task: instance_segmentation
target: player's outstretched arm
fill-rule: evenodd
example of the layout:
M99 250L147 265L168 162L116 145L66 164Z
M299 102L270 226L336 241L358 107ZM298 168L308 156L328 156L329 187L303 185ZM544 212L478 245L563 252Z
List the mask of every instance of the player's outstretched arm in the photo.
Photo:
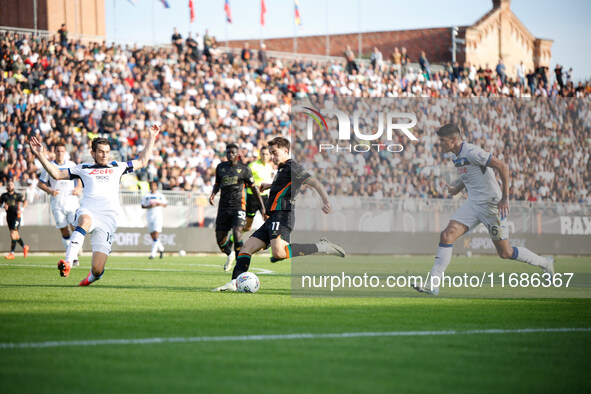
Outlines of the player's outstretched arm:
M68 169L60 170L56 167L45 157L43 145L39 141L36 137L31 137L29 143L30 141L30 146L33 153L39 160L44 168L50 176L57 180L61 180L70 179L70 175Z
M508 165L504 162L493 156L491 156L488 166L492 168L498 172L502 183L502 195L501 199L498 204L499 213L502 218L506 218L509 213L508 197L509 191L509 169Z
M323 204L322 211L323 213L328 214L332 213L332 209L329 202L327 193L324 187L315 177L311 177L311 178L307 180L305 184L315 189L318 194L322 200Z
M57 196L59 193L59 191L51 188L51 187L44 182L43 181L39 181L37 185L37 187L48 194L52 196Z
M132 161L134 170L137 170L147 166L151 157L155 142L156 138L160 131L160 127L155 124L149 129L149 135L148 140L146 146L143 150L138 158Z

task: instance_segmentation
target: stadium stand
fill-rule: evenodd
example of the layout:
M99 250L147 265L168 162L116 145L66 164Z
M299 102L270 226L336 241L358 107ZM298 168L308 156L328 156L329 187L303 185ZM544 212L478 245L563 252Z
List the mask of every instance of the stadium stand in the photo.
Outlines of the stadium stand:
M486 122L477 125L466 110L461 119L468 138L481 146L490 146L510 164L513 173L511 198L516 200L590 203L591 186L589 150L583 148L591 142L590 85L549 78L545 69L528 76L527 83L507 77L505 81L491 69L468 64L431 66L431 79L417 67L407 66L403 75L389 61L374 69L369 61L358 61L358 71L347 74L344 58L330 58L328 62L302 56L297 59L270 52L263 66L255 55L245 64L235 52L221 50L215 43L197 56L186 44L180 53L171 47L142 47L70 40L63 46L57 35L35 35L2 31L0 40L0 184L12 178L34 198L40 170L26 142L27 135L38 135L49 148L63 138L75 163L89 158L89 143L97 134L109 138L117 159L134 158L145 142L145 130L154 122L162 123L165 131L157 143L157 152L147 169L123 185L129 190L137 190L148 181L157 180L164 190L210 194L212 185L213 170L223 157L225 144L230 141L238 143L243 161L248 162L255 158L258 150L271 135L288 135L290 130L290 105L295 97L325 97L520 98L553 98L565 100L570 111L558 113L545 104L528 113L531 119L519 118L520 111L486 116ZM446 198L442 187L432 175L443 159L431 140L423 139L406 152L396 157L396 165L383 165L385 159L376 154L359 155L364 173L360 182L346 182L352 168L333 168L327 178L327 189L333 194L358 196ZM517 148L525 140L529 152L536 152L536 157L524 157ZM518 128L506 126L508 119L521 121ZM387 190L380 186L383 178L392 179ZM566 125L567 129L558 129L556 125ZM539 128L527 129L533 123Z

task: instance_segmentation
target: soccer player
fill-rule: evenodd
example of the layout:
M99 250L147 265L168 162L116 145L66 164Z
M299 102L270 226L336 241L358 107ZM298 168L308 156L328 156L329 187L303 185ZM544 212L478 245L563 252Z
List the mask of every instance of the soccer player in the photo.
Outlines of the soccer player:
M248 165L253 175L256 186L260 188L262 183L271 184L273 179L274 171L273 165L270 158L271 158L268 147L263 147L260 151L258 160L254 161ZM257 211L261 209L258 200L254 195L251 188L247 188L246 218L246 224L243 231L248 231L252 228L252 223ZM260 192L264 207L267 203L269 190L264 191Z
M60 230L63 244L65 249L67 249L71 236L70 225L74 230L74 220L76 211L79 206L79 199L75 196L79 195L82 189L82 183L77 180L55 180L48 175L47 171L43 170L39 178L38 188L42 190L51 196L50 203L52 211L56 224L56 228ZM66 148L64 142L59 142L55 147L55 160L50 162L60 170L74 167L76 164L71 161L66 161ZM77 256L73 261L73 266L79 266Z
M523 247L513 247L510 242L506 223L509 212L509 207L507 198L509 191L509 168L505 163L479 147L462 140L459 127L454 124L448 124L438 129L439 145L444 152L452 152L454 156L452 160L457 170L459 177L454 186L447 186L451 195L456 195L465 188L468 193L468 198L454 214L446 228L441 233L439 246L431 272L431 281L423 286L413 285L417 291L433 295L439 294L438 280L433 283L433 278L438 278L441 284L443 275L451 260L453 243L458 238L481 223L485 225L500 257L504 259L513 259L539 267L553 278L554 274L554 260L550 257L542 257ZM493 170L498 171L502 184L502 191L497 181Z
M147 209L148 228L153 241L151 252L149 259L154 259L158 250L160 254L160 258L163 258L164 247L159 239L159 235L162 231L163 212L162 208L167 206L167 202L165 197L162 193L158 192L158 183L153 181L150 184L150 192L143 196L141 204L142 208Z
M101 278L108 256L111 251L112 240L117 227L117 216L120 211L119 192L121 176L146 166L151 156L156 138L160 130L159 125L153 125L149 131L149 137L145 147L138 159L123 162L109 161L110 147L109 140L101 137L93 139L91 153L95 163L82 163L68 169L59 169L50 163L45 156L43 145L33 136L30 141L32 151L52 178L57 180L72 179L81 179L83 186L84 194L79 208L76 213L76 226L67 249L65 259L58 262L58 268L62 277L67 277L71 270L73 258L77 256L87 233L92 233L92 261L91 270L87 277L80 282L78 286L87 286Z
M325 239L313 244L290 244L290 237L295 221L293 210L295 197L303 184L314 188L323 202L322 212L328 214L332 212L327 193L322 184L308 173L290 157L290 142L282 137L276 137L268 144L273 163L278 166L278 171L271 185L263 184L260 188L264 190L270 187L270 194L266 209L269 217L261 227L253 233L242 248L232 274L232 281L211 291L236 291L236 278L244 272L248 271L252 254L271 246L272 255L274 259L279 260L318 253L345 257L346 253L341 247Z
M254 179L250 169L239 161L238 148L237 144L227 144L226 149L226 155L227 161L219 164L216 169L216 177L215 184L209 199L211 205L214 205L215 195L221 190L216 223L216 240L221 251L227 255L223 270L228 271L232 268L233 254L237 256L243 244L241 239L246 220L246 195L245 186L251 187L254 197L259 201L261 214L265 217L265 211L258 187L254 183ZM228 236L229 230L232 230L232 236Z
M27 202L24 194L16 193L13 179L7 181L7 191L0 196L0 204L6 211L6 217L11 239L11 250L9 254L5 255L5 259L10 260L14 260L14 254L17 242L23 249L23 253L25 258L27 257L29 250L29 246L24 244L24 242L20 236L19 231L21 220L21 216L22 210L26 207Z

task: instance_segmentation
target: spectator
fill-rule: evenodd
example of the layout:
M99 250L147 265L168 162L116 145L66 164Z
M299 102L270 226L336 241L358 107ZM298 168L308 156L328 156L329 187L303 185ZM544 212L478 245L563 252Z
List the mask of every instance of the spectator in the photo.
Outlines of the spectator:
M519 64L515 66L516 76L521 86L526 86L525 79L526 75L525 74L525 67L523 61L519 61L521 62Z
M177 28L175 26L173 34L171 37L171 41L174 47L175 47L178 54L181 55L183 51L183 44L182 35L179 33Z
M370 59L372 66L374 70L381 70L383 65L383 56L382 54L377 47L374 47L373 52Z
M60 45L63 47L67 47L68 45L68 32L66 28L66 24L62 24L60 30L59 28L58 32L60 43Z
M392 54L392 58L393 68L395 75L400 76L402 71L401 54L398 47L394 47L394 51Z
M501 84L505 85L506 76L506 72L505 74L506 68L502 59L499 59L498 63L495 70L499 79L500 79Z
M355 57L354 53L351 48L348 44L346 48L345 55L344 53L347 62L346 66L346 70L348 74L354 74L354 70L355 71L355 75L359 71L357 65L355 61Z
M422 72L426 77L426 78L430 80L432 79L431 74L430 68L430 64L428 60L424 51L421 51L421 55L419 60L419 64ZM475 75L475 71L474 69L474 73Z

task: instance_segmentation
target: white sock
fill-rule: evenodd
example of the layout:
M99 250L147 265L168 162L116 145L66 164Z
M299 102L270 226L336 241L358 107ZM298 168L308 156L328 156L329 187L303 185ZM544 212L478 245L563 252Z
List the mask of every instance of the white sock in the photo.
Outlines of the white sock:
M84 235L78 231L74 231L70 239L70 241L66 251L65 260L70 263L78 259L78 255L82 247L84 240Z
M164 251L164 247L161 241L159 239L158 241L158 249L161 253L162 252Z
M430 278L438 277L440 279L435 284L440 284L443 278L443 274L449 265L452 257L453 244L448 244L440 243L435 258L433 266L431 271ZM430 288L431 284L429 283L425 286ZM434 289L440 286L433 286Z
M64 248L68 249L67 248L70 242L71 238L69 236L67 239L62 237L62 242L64 246Z
M103 274L99 275L98 277L93 274L92 269L91 269L89 274L87 278L90 283L91 283L98 280L102 277ZM104 274L104 271L103 272Z
M512 259L527 263L528 264L541 267L543 268L547 267L548 263L547 259L532 252L528 249L524 247L513 247L513 254Z
M157 248L158 250L159 243L158 239L154 240L153 241L151 251L151 257L154 257L156 254Z

